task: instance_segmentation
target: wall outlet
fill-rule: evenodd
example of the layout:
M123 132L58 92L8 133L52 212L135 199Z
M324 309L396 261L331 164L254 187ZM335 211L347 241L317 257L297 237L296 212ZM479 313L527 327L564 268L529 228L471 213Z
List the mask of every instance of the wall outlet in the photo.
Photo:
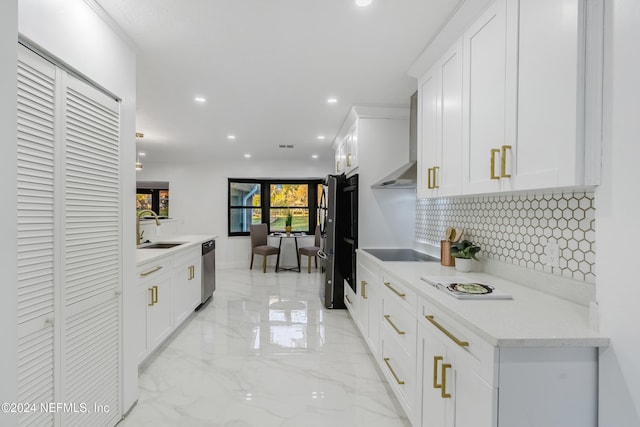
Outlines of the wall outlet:
M546 265L557 268L559 265L559 247L556 241L548 241L545 247Z

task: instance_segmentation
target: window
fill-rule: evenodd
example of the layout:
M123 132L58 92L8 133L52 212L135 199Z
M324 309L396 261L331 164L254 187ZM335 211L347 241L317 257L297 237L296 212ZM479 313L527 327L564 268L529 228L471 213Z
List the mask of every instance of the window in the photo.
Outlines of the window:
M228 184L228 236L242 236L249 235L249 224L267 223L269 232L278 231L285 231L285 221L288 213L291 212L293 218L291 231L312 234L317 223L317 209L322 187L321 180L279 180L229 179Z

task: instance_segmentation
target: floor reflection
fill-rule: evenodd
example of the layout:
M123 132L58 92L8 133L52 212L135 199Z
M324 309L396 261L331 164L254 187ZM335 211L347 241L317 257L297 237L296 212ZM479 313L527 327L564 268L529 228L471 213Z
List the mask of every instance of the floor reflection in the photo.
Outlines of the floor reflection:
M185 325L140 372L138 404L121 425L128 427L151 426L155 427L174 426L313 427L327 426L408 427L408 423L393 396L389 393L348 313L344 310L325 310L319 298L320 274L272 273L235 269L217 271L217 289L211 302L187 321Z

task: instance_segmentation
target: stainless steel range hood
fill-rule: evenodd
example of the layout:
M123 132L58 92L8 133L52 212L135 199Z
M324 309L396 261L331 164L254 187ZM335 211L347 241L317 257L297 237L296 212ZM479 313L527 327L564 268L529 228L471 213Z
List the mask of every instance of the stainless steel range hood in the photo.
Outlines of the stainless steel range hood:
M411 97L410 121L409 138L409 162L375 183L370 187L377 189L399 189L416 188L417 182L417 91Z

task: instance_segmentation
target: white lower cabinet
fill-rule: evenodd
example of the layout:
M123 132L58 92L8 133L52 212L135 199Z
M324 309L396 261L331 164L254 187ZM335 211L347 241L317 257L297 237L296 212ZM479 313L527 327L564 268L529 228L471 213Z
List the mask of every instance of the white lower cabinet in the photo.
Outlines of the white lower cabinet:
M147 313L146 317L147 323L147 341L149 353L154 350L169 336L173 329L171 305L171 278L165 275L147 283Z
M176 327L183 322L194 310L201 303L201 261L202 257L200 247L195 247L176 257L173 263L172 287L173 301L173 316Z
M344 297L345 305L351 316L359 329L362 331L362 325L360 324L359 309L359 301L357 296L355 292L345 280L344 283Z
M378 320L380 324L380 354L378 362L380 366L412 424L417 425L420 415L418 408L418 396L421 389L421 382L416 372L417 362L416 342L417 338L416 305L416 293L392 276L382 275L382 282L384 287L381 293L381 315Z
M357 268L357 290L359 327L363 336L367 342L372 353L377 356L379 352L380 342L380 325L379 320L381 306L380 287L380 274L378 269L374 265L364 262L359 262Z
M418 365L418 375L422 383L422 426L443 427L468 427L495 426L495 416L497 412L497 392L476 369L483 364L465 349L470 345L469 341L457 342L433 325L420 322L419 332ZM438 323L439 327L446 328L442 324ZM453 335L456 340L461 340ZM444 330L451 334L449 330Z
M136 298L139 305L139 318L137 323L144 326L138 326L137 334L140 343L138 351L138 362L140 363L164 341L173 330L172 308L171 275L172 260L166 257L161 260L138 267L138 280Z
M454 316L417 291L420 285L400 279L396 268L387 269L363 256L358 259L358 280L361 287L358 295L349 287L345 294L352 303L349 308L381 371L413 426L432 427L502 427L522 426L525 419L527 427L597 427L597 397L598 347L539 346L523 338L516 347L499 347L491 344Z

